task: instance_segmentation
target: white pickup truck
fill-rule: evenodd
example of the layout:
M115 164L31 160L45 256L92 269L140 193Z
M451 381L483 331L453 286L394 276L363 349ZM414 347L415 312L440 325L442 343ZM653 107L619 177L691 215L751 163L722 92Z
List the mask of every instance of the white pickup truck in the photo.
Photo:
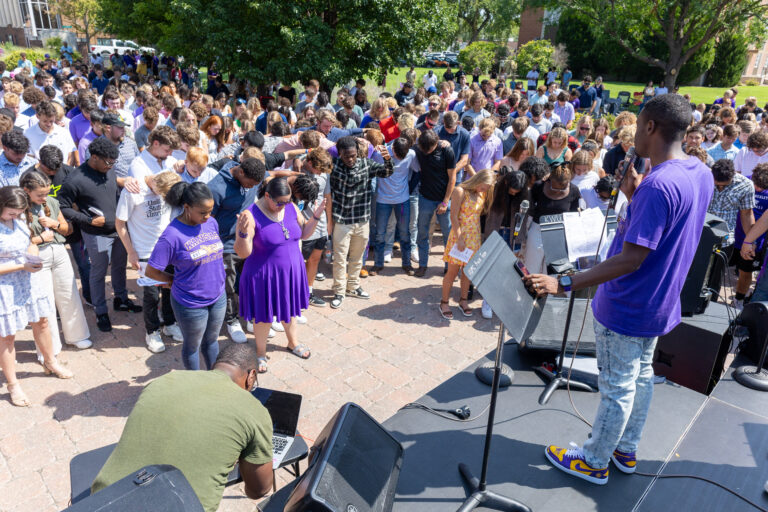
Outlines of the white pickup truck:
M97 38L97 45L90 45L90 53L103 54L112 54L117 50L121 55L128 51L138 51L141 53L146 52L151 53L155 52L155 48L140 46L133 41L127 40L104 38Z

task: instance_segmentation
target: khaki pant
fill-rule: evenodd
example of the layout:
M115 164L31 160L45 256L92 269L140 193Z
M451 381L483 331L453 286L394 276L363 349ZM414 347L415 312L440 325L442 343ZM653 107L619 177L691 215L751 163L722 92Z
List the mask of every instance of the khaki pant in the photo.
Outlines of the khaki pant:
M363 264L363 258L369 237L369 222L364 223L346 224L335 223L333 231L333 276L334 280L333 287L334 294L344 296L347 290L353 291L359 287L360 275Z
M90 338L89 329L68 252L63 244L51 244L39 250L40 257L43 261L43 268L40 272L40 281L44 287L42 294L52 298L56 306L48 317L49 324L52 336L52 343L55 355L59 353L62 347L56 315L57 309L61 320L61 327L66 342L73 343Z

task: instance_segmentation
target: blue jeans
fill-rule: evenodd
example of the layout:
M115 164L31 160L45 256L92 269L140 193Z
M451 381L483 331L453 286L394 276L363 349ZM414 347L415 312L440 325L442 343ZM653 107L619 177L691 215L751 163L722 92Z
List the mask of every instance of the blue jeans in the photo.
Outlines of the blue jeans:
M183 336L182 361L186 370L200 370L199 355L201 351L207 367L211 369L218 355L219 350L218 337L223 324L227 305L226 293L222 293L220 297L211 305L200 308L192 308L182 305L171 295L171 304L178 324Z
M394 211L397 224L397 230L401 243L402 265L405 266L410 265L410 254L411 250L408 242L402 242L403 240L410 241L409 231L410 219L410 202L406 201L400 204L389 204L377 203L375 211L376 215L375 256L375 266L383 266L386 241L386 234L388 221L393 210Z
M639 443L650 405L653 393L653 373L652 363L657 337L635 337L619 334L603 326L595 318L594 329L596 338L597 360L600 371L598 380L601 399L596 418L593 425L591 438L584 443L583 450L586 462L592 467L603 468L607 466L613 451L617 449L623 452L635 452Z
M90 281L90 260L84 242L82 240L70 244L71 251L79 273L81 284L83 297L87 302L92 303L89 279Z
M419 267L427 268L428 262L430 245L429 234L429 229L432 216L440 204L440 201L429 200L420 194L418 205L418 232L417 241L419 256ZM450 204L445 212L437 215L437 219L440 225L443 239L446 246L451 227L450 212Z
M750 299L750 302L764 302L768 301L768 270L761 272L755 285L755 289Z
M410 205L410 223L409 228L410 234L411 252L418 251L417 245L418 225L418 211L419 195L418 190L415 193L411 194L409 199ZM405 241L401 240L401 244Z

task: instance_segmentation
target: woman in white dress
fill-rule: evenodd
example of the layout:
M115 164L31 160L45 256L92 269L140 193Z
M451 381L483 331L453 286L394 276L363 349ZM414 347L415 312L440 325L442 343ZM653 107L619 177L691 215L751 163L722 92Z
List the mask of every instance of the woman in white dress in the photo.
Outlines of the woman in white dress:
M18 383L15 368L15 350L14 345L16 333L31 324L35 342L44 359L43 364L46 374L54 373L57 377L67 379L74 375L58 362L53 352L51 333L47 318L53 307L50 297L36 295L41 288L34 275L42 269L42 262L38 255L37 247L30 242L30 233L26 224L22 219L28 207L27 194L19 187L2 187L0 191L0 365L3 369L12 404L16 406L29 406L30 402Z

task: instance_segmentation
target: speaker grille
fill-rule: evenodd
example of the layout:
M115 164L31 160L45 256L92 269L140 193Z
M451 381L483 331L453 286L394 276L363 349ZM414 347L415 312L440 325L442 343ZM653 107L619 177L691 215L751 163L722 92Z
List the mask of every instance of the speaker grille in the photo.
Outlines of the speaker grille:
M334 445L325 449L330 451L327 464L317 485L316 492L326 503L339 512L385 511L390 508L399 472L401 445L361 410L355 407L349 407L343 421Z

